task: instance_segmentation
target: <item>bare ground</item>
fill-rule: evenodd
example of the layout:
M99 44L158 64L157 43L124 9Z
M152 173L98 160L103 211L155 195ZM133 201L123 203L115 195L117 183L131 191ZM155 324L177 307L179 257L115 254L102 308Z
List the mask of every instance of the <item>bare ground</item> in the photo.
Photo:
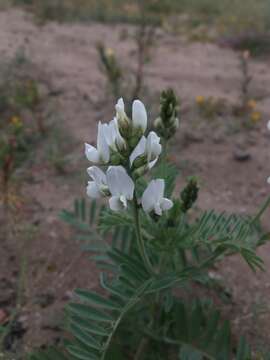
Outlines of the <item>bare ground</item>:
M120 34L126 26L107 26L94 23L87 26L77 25L59 25L54 22L41 27L35 25L30 15L17 10L0 12L0 55L6 59L11 58L22 47L26 55L49 81L50 91L58 93L59 120L67 133L73 140L69 154L71 161L65 176L56 175L46 162L34 164L31 168L31 180L24 183L21 188L24 217L37 227L32 240L28 267L27 300L21 311L21 319L27 328L24 347L29 348L44 344L49 340L57 338L58 313L76 286L96 287L97 273L86 257L73 241L70 231L58 218L59 211L72 205L73 199L84 194L84 170L87 164L82 160L83 142L95 142L97 120L109 121L113 110L113 102L106 103L104 94L105 80L99 69L95 43L101 40L121 54L121 62L127 66L134 56L134 44L129 40L120 40ZM265 129L270 111L269 91L270 87L269 58L262 61L251 61L251 67L253 76L252 91L260 99L259 106L265 118L255 130L226 135L218 129L202 130L195 126L187 110L182 116L182 126L173 148L173 158L182 170L181 185L187 175L199 175L203 182L198 206L205 209L212 208L250 214L255 212L270 190L265 181L270 172L270 138ZM232 50L218 47L213 44L187 43L179 38L160 32L152 61L146 67L146 84L153 95L168 86L174 87L182 101L183 108L189 109L197 95L221 97L235 103L240 96L239 89L240 77L238 55ZM267 272L254 275L239 258L228 259L223 266L222 274L233 295L232 318L237 330L247 331L256 345L270 346L268 327L270 319L270 265L269 244L258 251L265 261ZM22 247L12 237L9 245L5 244L1 251L0 278L11 278L10 288L14 287L18 268L17 249ZM250 154L250 160L240 162L234 160L234 151L240 147ZM40 300L52 293L54 300L51 305L42 308ZM265 228L270 229L268 209L263 222Z

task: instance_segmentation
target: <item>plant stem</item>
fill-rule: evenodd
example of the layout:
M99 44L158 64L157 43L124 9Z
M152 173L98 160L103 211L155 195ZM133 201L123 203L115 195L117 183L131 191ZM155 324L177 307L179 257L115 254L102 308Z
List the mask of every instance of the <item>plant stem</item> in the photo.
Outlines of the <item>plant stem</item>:
M258 220L260 220L261 217L269 206L270 206L270 195L268 198L261 208L257 214L253 219L251 222L251 225L255 224Z
M143 240L141 232L141 228L139 214L139 210L137 204L137 199L135 194L134 197L134 201L133 199L134 206L134 210L135 228L137 241L138 249L143 260L146 268L149 272L151 274L155 273L153 269L152 265L149 258L148 257L145 247L145 244Z

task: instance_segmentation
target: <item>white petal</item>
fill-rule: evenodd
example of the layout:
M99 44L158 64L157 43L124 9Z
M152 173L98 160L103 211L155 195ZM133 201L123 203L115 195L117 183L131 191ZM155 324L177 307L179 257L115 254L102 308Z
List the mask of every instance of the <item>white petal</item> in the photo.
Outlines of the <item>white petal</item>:
M110 191L112 195L120 197L121 195L125 195L125 197L129 200L133 199L134 188L134 184L132 180L127 173L125 169L121 166L111 166L107 171L107 183Z
M145 153L146 147L146 140L145 136L142 136L139 142L133 151L130 156L130 165L132 166L133 163L136 158L141 155Z
M90 181L88 182L87 191L87 195L92 198L100 198L102 194L100 192L98 187L94 181Z
M126 173L124 174L123 174L121 180L120 180L122 184L122 194L125 195L126 199L131 200L133 199L134 191L134 183L132 179L131 179L127 173Z
M116 135L113 123L111 122L108 124L104 124L104 136L108 146L114 148L115 143Z
M125 114L125 108L123 98L120 98L117 102L116 106L115 107L116 111L119 116L124 116Z
M267 126L268 130L270 130L270 122L269 120Z
M105 136L106 130L106 126L104 126L108 124L101 124L101 122L99 122L98 127L97 145L97 149L99 153L100 159L105 163L107 163L109 161L110 157L110 153L109 146L106 140Z
M103 171L96 166L92 166L87 169L87 171L90 177L94 180L98 187L105 185L106 187L107 183L106 176Z
M136 100L133 102L132 109L132 118L133 124L135 128L141 128L143 132L146 130L147 126L147 113L144 105L140 100Z
M118 196L114 196L109 199L109 205L111 210L115 211L119 211L123 210L123 206L121 202L119 197Z
M155 159L160 155L162 148L160 144L160 139L155 132L151 131L147 137L146 150L148 156L148 160L150 163L150 161Z
M144 210L144 211L149 212L155 208L155 205L159 203L163 196L164 190L164 180L162 179L158 179L156 180L152 180L147 187L143 194L142 199L142 206Z
M160 216L162 215L162 210L160 204L161 203L156 203L154 207L155 213Z
M125 140L124 140L119 131L119 129L118 122L116 118L114 118L111 122L113 127L114 127L115 136L115 140L117 144L117 146L121 149L125 148L126 146Z
M165 186L165 183L163 179L155 179L157 180L152 180L153 184L153 190L155 198L157 202L163 198Z
M100 159L99 156L99 154L97 150L94 146L91 145L86 143L85 146L85 154L88 160L94 163L98 163Z
M170 199L164 198L163 198L160 204L161 208L161 209L165 211L170 209L173 205L173 203Z
M120 198L119 198L124 208L127 208L127 198L123 195L121 195Z
M152 188L153 186L151 181L150 183L144 192L142 197L141 202L143 209L145 212L149 212L152 210L153 210L155 203L153 196L153 190Z
M157 157L155 160L149 162L148 164L148 168L149 170L153 167L155 167L153 166L157 163L158 159Z
M270 184L270 176L267 180L267 183Z

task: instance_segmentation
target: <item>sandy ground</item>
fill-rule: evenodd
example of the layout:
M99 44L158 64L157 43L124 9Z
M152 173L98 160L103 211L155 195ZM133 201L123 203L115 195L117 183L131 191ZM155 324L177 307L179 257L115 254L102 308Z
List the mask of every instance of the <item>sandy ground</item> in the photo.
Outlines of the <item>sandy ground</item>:
M71 148L72 161L67 176L56 176L46 165L36 164L32 169L32 182L24 185L22 190L24 198L30 199L27 217L39 226L31 247L31 259L28 270L30 275L28 301L22 312L23 322L29 327L25 337L26 347L46 343L47 339L58 338L55 330L57 311L69 297L75 286L96 286L97 273L75 243L67 226L58 220L59 210L70 207L74 198L84 194L84 169L87 165L82 159L82 143L95 141L97 120L107 121L113 110L113 103L106 104L104 93L105 79L99 69L95 43L102 41L117 51L123 64L127 66L132 60L135 45L128 39L120 41L120 35L124 28L131 32L132 28L121 25L109 26L94 23L89 26L48 24L41 27L36 26L30 15L17 10L0 12L0 54L4 59L12 58L21 48L32 62L48 77L51 91L59 94L57 98L61 122L66 130L72 137L75 145ZM269 59L251 62L251 70L254 77L251 92L260 97L259 106L265 117L258 129L247 133L225 136L217 131L201 132L189 124L190 116L182 116L183 131L177 136L173 150L175 160L182 172L181 184L187 175L199 175L202 181L202 189L199 201L199 207L248 213L253 213L270 191L265 182L270 172L270 137L264 128L270 112L270 100L268 95L270 88ZM168 86L173 87L181 98L183 107L189 108L197 95L221 97L233 103L239 98L240 74L238 55L232 50L218 47L213 44L187 43L177 37L160 32L152 60L146 67L146 84L153 95ZM267 272L254 275L240 259L232 258L224 264L222 273L226 282L231 288L234 301L234 322L253 337L260 331L260 339L254 343L264 345L270 339L267 329L270 319L270 263L269 246L265 246L259 251L265 261ZM0 267L5 277L7 267L11 278L15 278L17 266L13 256L6 256L9 250L5 248ZM41 310L40 302L34 300L40 295L52 293L56 301L51 305ZM250 154L250 160L242 162L234 161L233 152L240 146ZM264 226L269 228L269 210L264 218ZM255 309L267 309L261 314Z

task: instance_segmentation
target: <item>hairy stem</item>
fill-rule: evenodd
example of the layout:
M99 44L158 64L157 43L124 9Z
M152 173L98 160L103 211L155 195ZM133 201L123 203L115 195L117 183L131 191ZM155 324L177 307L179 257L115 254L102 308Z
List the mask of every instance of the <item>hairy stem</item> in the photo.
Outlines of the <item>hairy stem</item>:
M135 194L134 197L134 201L133 199L134 207L134 212L135 228L137 241L138 249L143 260L146 268L149 272L151 274L155 273L154 272L152 265L149 258L148 257L146 250L144 241L142 237L141 230L140 220L139 215L139 210L137 204L137 199Z

